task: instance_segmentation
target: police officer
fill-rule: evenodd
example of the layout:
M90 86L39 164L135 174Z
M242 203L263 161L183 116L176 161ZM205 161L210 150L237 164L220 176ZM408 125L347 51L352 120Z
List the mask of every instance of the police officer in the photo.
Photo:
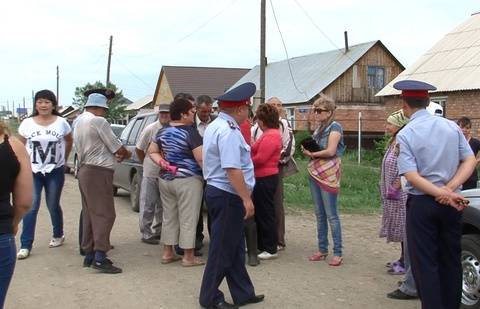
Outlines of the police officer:
M205 196L211 221L209 256L204 272L199 301L202 306L208 308L237 308L244 305L263 301L265 295L256 295L245 265L244 220L254 215L254 207L251 196L255 181L250 149L241 134L239 124L245 121L248 115L250 99L256 89L254 83L245 83L229 91L217 99L220 107L219 117L207 127L204 135L203 154L203 169L204 177L207 183ZM218 288L224 278L226 278L234 304L225 303L224 295Z
M466 205L466 200L458 193L462 184L470 175L475 167L476 162L472 152L460 129L455 123L444 118L430 115L425 109L429 103L429 90L437 90L434 86L420 81L407 80L394 83L394 88L402 91L403 109L410 122L396 135L400 149L398 161L399 173L407 179L406 189L408 193L406 226L409 251L413 273L423 309L455 309L459 307L462 293L461 241L461 225L462 211Z

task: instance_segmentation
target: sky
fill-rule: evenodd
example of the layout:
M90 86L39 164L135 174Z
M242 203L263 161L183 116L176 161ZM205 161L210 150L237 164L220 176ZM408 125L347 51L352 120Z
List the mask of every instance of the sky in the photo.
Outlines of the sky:
M162 65L252 68L259 63L260 45L260 0L202 0L150 1L146 0L126 1L86 0L82 1L32 0L0 1L0 69L0 106L23 104L23 97L28 108L32 105L32 92L44 89L56 90L56 68L58 64L60 74L59 105L70 106L75 88L106 79L109 37L113 35L113 46L110 79L132 102L147 95L153 95ZM287 56L294 57L336 49L344 47L343 31L348 31L350 46L379 39L406 68L446 34L480 10L479 0L405 0L401 1L359 0L266 0L266 54L269 62L285 60ZM278 28L273 13L274 9L278 24ZM285 42L285 49L280 34Z

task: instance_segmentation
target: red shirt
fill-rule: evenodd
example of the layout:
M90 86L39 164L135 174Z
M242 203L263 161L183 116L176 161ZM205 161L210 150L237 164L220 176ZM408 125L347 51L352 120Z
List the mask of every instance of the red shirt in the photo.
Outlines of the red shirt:
M282 148L282 141L281 136L278 129L267 129L255 143L251 146L252 160L254 165L254 169L255 177L264 177L274 175L279 173L278 165Z
M248 145L251 145L251 125L248 119L247 119L239 126L240 128L241 133L245 140Z

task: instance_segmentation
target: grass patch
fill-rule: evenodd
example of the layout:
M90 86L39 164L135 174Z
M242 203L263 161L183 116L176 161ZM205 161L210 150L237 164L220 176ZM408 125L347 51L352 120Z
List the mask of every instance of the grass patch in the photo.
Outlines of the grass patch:
M341 187L339 197L339 204L340 210L349 213L375 213L379 211L380 207L380 201L378 185L380 177L380 171L377 165L367 162L365 164L357 165L355 155L348 153L342 160L342 172ZM306 169L308 161L304 159L297 159L299 169L299 173L284 179L285 205L289 208L304 210L313 210L313 203L310 191L308 179L308 173Z

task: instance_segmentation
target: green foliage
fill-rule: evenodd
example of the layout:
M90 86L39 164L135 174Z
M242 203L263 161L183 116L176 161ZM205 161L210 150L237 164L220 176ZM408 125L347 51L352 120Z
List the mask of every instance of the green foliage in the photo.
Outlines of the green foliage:
M380 201L378 189L378 184L380 177L380 171L377 167L373 167L368 165L357 165L356 161L352 161L352 155L342 157L342 172L341 187L339 197L339 208L343 211L351 213L374 213L378 211L380 207ZM284 179L285 205L291 208L313 210L313 203L310 191L309 182L309 176L306 168L308 163L308 160L298 160L299 173Z
M300 159L304 159L305 157L302 153L301 148L300 150L301 145L300 142L311 135L311 134L309 131L305 130L298 130L300 131L296 131L294 135L296 144L295 147L295 158Z
M121 90L118 90L115 84L109 83L108 88L115 92L115 97L108 102L109 109L106 118L109 122L116 120L124 118L126 114L125 109L127 105L127 102ZM92 84L88 83L82 87L76 87L75 92L75 96L73 99L73 103L81 109L83 109L87 99L83 94L85 91L98 88L105 88L105 86L102 82L98 81Z

